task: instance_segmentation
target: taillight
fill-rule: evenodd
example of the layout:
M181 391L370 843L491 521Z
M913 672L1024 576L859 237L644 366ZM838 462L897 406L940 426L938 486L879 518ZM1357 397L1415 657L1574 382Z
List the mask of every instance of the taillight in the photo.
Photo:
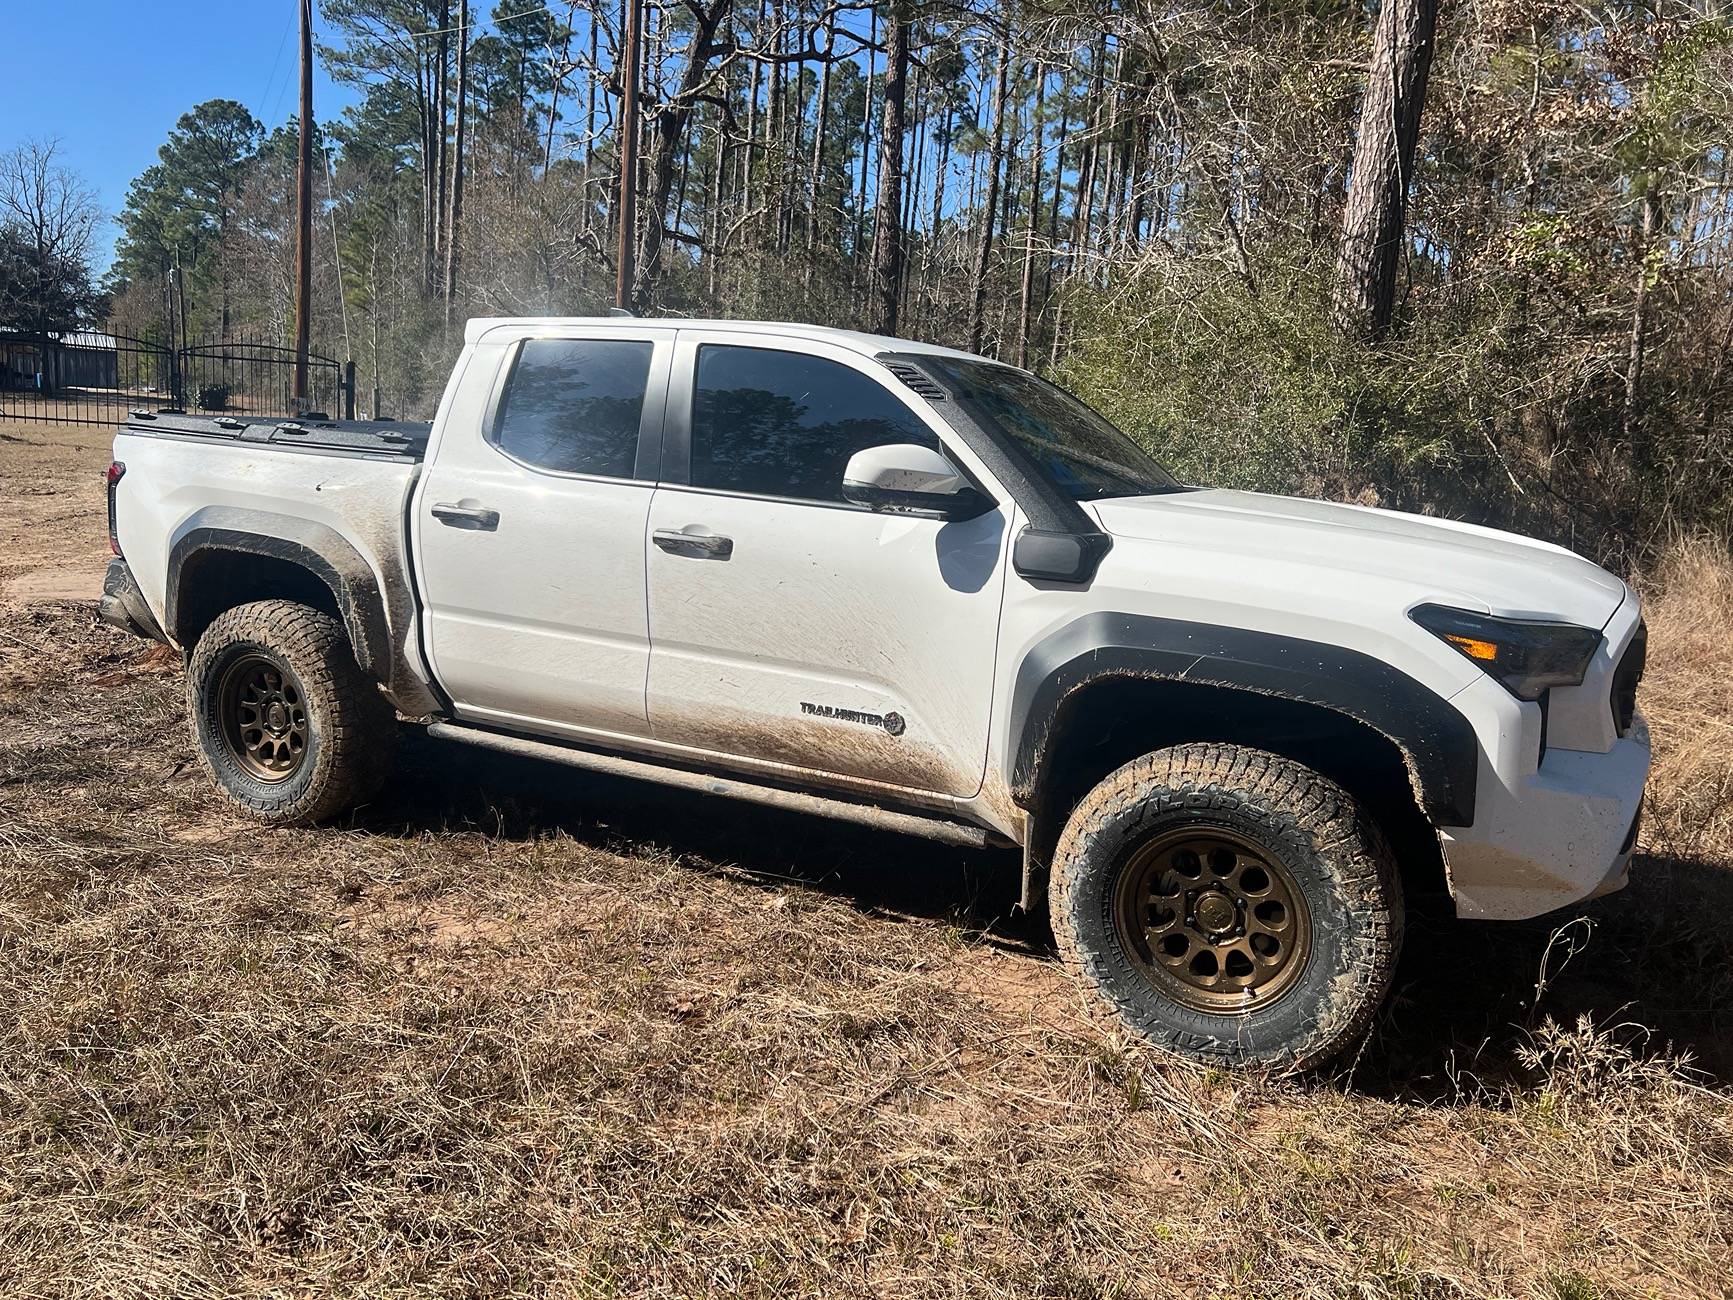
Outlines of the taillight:
M118 539L116 515L116 495L119 482L126 472L124 463L113 461L106 472L107 510L109 539L112 553L118 557L122 554Z

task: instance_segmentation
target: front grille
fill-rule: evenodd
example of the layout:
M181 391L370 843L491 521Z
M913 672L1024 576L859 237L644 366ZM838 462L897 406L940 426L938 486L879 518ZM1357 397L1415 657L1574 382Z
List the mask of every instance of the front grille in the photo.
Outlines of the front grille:
M1640 623L1613 676L1611 692L1611 705L1617 733L1621 737L1628 733L1634 720L1638 689L1646 664L1646 625Z

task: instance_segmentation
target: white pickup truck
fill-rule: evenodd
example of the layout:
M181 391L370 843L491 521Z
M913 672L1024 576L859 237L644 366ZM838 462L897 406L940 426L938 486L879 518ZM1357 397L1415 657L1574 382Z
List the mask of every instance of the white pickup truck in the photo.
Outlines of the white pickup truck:
M1447 889L1465 918L1529 918L1623 885L1650 759L1635 699L1645 648L1638 599L1620 579L1557 546L1436 518L1182 485L1085 404L1030 374L964 352L798 324L609 319L475 319L432 426L137 413L117 435L109 483L113 560L101 609L107 619L186 653L190 714L208 771L236 807L272 823L316 822L366 801L386 775L396 720L455 740L975 845L1021 846L1026 908L1047 897L1061 955L1101 1001L1157 1046L1220 1064L1309 1067L1362 1036L1389 987L1409 889Z

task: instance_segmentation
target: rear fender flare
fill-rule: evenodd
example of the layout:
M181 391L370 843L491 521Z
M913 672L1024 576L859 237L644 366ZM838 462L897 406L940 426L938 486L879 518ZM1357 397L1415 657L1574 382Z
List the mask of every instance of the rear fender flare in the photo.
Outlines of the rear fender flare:
M213 505L193 513L171 535L165 603L165 626L181 641L182 577L195 557L212 552L251 554L287 562L312 574L333 594L359 667L377 681L386 681L392 660L391 643L380 586L370 566L348 540L327 525L288 515Z

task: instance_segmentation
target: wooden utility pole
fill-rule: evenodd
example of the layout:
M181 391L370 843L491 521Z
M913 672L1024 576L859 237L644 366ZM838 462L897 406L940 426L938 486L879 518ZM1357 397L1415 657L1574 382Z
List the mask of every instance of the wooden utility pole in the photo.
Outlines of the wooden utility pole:
M296 355L294 381L294 401L297 415L305 411L308 399L308 375L311 316L312 236L312 142L313 138L312 71L312 0L300 0L300 86L296 264L297 282L296 307Z
M626 310L631 306L634 275L639 128L638 86L641 0L626 0L622 58L620 135L619 144L620 163L616 308Z

